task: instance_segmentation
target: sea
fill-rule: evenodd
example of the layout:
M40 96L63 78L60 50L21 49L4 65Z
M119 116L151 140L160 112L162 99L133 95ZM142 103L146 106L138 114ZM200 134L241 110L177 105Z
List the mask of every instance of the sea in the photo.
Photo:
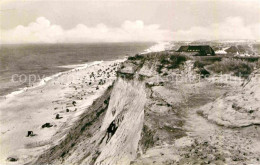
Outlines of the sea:
M52 76L83 65L90 65L102 61L107 61L121 59L140 53L145 52L157 44L154 43L94 43L80 44L24 44L0 45L0 97L4 97L25 88L29 88L39 83L44 79L50 79Z

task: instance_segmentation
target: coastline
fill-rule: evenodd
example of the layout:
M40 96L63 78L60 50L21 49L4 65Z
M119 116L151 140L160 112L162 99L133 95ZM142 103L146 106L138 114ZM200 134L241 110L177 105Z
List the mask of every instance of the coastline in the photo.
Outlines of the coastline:
M65 72L83 65L97 61L109 61L113 60L122 59L129 55L135 55L136 53L140 53L157 43L143 42L145 43L129 43L125 43L87 43L49 44L18 44L8 45L4 44L1 48L1 65L0 70L1 74L0 79L0 99L2 99L7 95L13 92L21 91L24 88L29 88L36 85L44 78L49 77L61 72Z
M52 75L45 77L42 79L40 79L32 84L33 86L28 87L24 87L16 89L15 90L10 92L11 93L5 93L4 95L0 95L0 100L17 95L26 91L46 84L46 82L56 78L71 71L80 69L88 67L94 65L98 63L103 63L101 62L107 61L124 60L122 59L126 60L128 56L123 57L125 58L116 58L108 60L97 61L93 61L81 64L75 64L58 66L56 67L63 68L67 68L68 70L60 72L58 72ZM160 43L156 43L147 49L146 49L139 53L142 54L143 54L151 52L161 51L165 50L168 45L169 47L169 42L162 42Z
M57 73L51 76L45 78L36 83L33 87L26 87L6 95L4 99L0 99L1 108L0 109L0 116L1 132L0 141L1 151L0 164L24 164L35 158L48 148L62 139L66 135L67 131L85 110L92 105L95 100L104 94L104 93L113 83L116 78L116 71L120 63L124 62L127 58L126 58L109 61L95 61L84 64L68 66L60 66L72 68L70 70ZM30 137L26 137L28 131L32 131L36 136ZM46 123L50 123L51 127L49 128L41 128ZM6 161L9 158L17 158L17 161L13 162ZM60 119L54 119L58 113L62 118ZM107 81L99 85L101 79ZM146 53L152 52L148 49L143 51ZM75 101L77 105L73 105L72 101ZM93 72L96 78L91 77Z
M55 74L44 78L33 84L35 86L21 88L17 90L3 96L0 97L7 98L12 97L19 94L31 89L33 89L44 85L49 81L53 79L57 78L63 75L64 74L75 71L76 70L84 69L88 67L90 67L97 64L100 64L104 61L95 61L84 64L75 65L61 66L58 67L68 68L72 68L70 70L62 72L59 72Z
M58 142L66 133L66 130L68 130L83 112L99 97L110 87L116 78L116 72L118 65L126 59L120 59L120 60L97 62L87 65L54 75L55 78L49 78L41 83L37 86L30 88L5 99L0 101L1 106L0 113L1 135L0 141L1 145L1 155L0 160L1 164L23 164L42 153L45 149L51 146L54 142ZM6 161L8 157L17 157L19 161L13 162ZM32 131L37 136L30 137L26 137L28 131ZM46 122L53 126L49 128L41 128ZM62 117L59 119L54 119L58 113ZM105 80L107 82L99 84L101 80ZM93 73L96 77L94 78L89 76ZM73 105L72 101L75 101L77 105Z

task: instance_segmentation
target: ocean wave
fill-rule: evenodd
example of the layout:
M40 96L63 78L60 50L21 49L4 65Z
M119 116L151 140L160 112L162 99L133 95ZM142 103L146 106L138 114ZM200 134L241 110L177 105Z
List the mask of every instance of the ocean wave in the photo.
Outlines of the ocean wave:
M172 47L172 44L169 42L161 42L159 43L158 43L154 45L147 49L142 53L140 54L144 54L152 52L158 52L168 50Z
M64 74L78 70L84 69L89 67L103 63L105 61L92 61L94 62L89 62L85 64L66 65L62 66L58 66L58 67L67 68L72 68L69 70L64 72L60 72L48 77L46 77L42 79L35 85L31 87L27 87L21 88L6 95L1 97L5 98L9 98L15 96L24 92L28 90L40 87L46 85L46 83L54 79L59 77ZM167 45L169 45L169 42L161 42L163 43L158 43L145 50L141 53L139 54L143 54L151 52L162 51L166 49ZM128 56L126 56L122 59L118 59L114 61L118 61L122 62L126 60Z
M8 98L15 96L24 92L31 89L37 88L41 86L43 86L48 82L51 80L52 80L59 77L64 74L68 73L69 72L73 72L77 70L81 70L89 67L103 63L103 61L92 61L94 62L89 62L85 64L75 65L74 64L75 68L72 69L64 72L60 72L48 77L46 77L40 80L40 81L37 85L30 87L26 87L19 89L4 96L1 97ZM64 67L66 67L65 65Z

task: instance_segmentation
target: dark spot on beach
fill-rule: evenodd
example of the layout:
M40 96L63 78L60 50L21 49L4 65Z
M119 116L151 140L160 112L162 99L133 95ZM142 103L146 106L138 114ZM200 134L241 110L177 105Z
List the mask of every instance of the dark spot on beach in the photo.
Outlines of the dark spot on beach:
M18 158L16 157L9 157L8 156L7 161L14 162L18 161Z

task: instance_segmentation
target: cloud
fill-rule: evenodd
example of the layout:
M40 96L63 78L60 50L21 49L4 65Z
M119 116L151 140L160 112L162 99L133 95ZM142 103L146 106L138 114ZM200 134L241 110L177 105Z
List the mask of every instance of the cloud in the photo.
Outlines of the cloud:
M147 25L141 20L133 21L124 21L120 27L109 27L104 24L99 24L93 27L89 27L83 24L77 24L74 28L66 30L61 27L61 26L53 24L47 19L43 17L39 17L33 22L26 26L19 25L15 28L10 30L0 31L1 35L0 43L66 43L89 42L131 42L138 41L143 42L148 41L152 41L156 42L174 40L195 40L204 39L208 40L251 39L260 40L260 22L253 24L246 25L243 19L239 17L228 17L223 22L212 24L206 27L198 26L192 27L187 30L183 30L173 31L161 29L159 25L155 24Z
M242 18L238 17L227 17L226 20L220 23L216 24L211 24L210 26L206 27L199 26L193 27L187 30L181 30L173 32L173 39L176 40L197 40L201 39L214 40L223 40L234 39L232 40L241 39L252 39L259 40L260 36L260 22L254 24L246 25Z
M127 21L123 22L121 26L116 28L114 27L109 27L103 24L99 24L94 27L89 27L83 24L78 24L73 28L68 30L64 30L61 26L52 24L49 20L43 17L40 17L36 19L36 21L31 23L27 26L20 25L13 29L5 31L1 31L1 43L60 43L83 42L119 42L142 41L160 41L169 40L169 35L171 32L167 30L160 29L160 26L155 24L151 25L145 25L143 21L139 20L135 21Z

